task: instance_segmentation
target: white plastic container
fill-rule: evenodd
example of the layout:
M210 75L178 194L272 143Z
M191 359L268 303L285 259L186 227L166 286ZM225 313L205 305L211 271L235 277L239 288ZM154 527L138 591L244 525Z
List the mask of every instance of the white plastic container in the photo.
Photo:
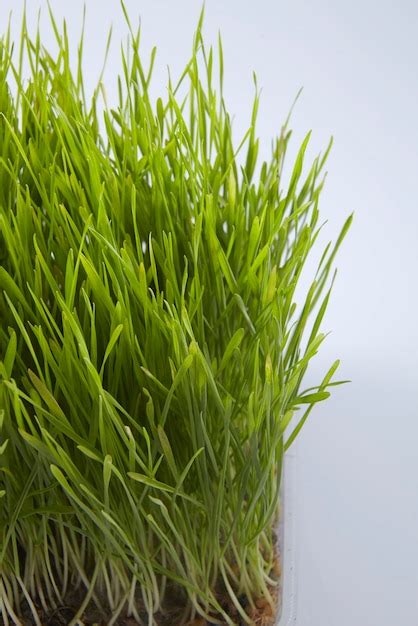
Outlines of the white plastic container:
M296 622L296 572L295 568L296 564L295 545L295 517L296 513L295 509L296 501L295 493L296 465L297 454L295 444L293 444L290 450L286 453L285 457L282 481L282 516L279 531L282 559L282 595L281 606L278 617L277 626L295 626Z

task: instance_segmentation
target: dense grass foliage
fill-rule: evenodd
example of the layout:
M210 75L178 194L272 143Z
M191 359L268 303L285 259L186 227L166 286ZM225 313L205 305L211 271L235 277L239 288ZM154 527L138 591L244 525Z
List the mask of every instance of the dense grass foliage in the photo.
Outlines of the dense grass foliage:
M78 50L78 69L71 70L68 35L52 21L59 49L55 55L43 48L39 34L31 40L24 24L20 44L14 52L7 32L0 46L0 611L5 624L17 623L24 607L45 612L63 604L68 594L77 588L83 601L74 625L89 602L111 610L110 625L122 611L152 625L173 583L187 611L234 624L219 598L226 594L243 622L250 623L242 598L271 597L274 534L283 456L316 403L328 397L337 361L314 389L301 389L305 372L325 337L320 330L330 293L331 267L351 217L334 245L327 246L318 267L310 267L313 281L303 303L295 305L295 291L320 229L318 207L327 152L315 159L306 172L303 163L309 137L303 142L285 189L281 174L290 133L286 126L275 140L269 161L257 165L258 141L255 129L258 101L256 94L250 128L240 145L233 144L231 122L222 94L223 66L221 43L213 50L204 47L199 24L191 59L178 83L169 83L165 98L152 101L149 91L153 60L145 69L139 51L139 35L131 29L129 51L123 51L118 106L107 107L100 83L91 99L86 100L82 70L82 43ZM29 69L29 79L22 80L24 62Z

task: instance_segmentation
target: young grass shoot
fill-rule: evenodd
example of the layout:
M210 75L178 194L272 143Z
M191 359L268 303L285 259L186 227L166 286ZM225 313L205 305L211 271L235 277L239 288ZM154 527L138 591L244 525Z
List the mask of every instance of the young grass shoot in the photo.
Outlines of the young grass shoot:
M291 131L285 126L275 140L269 159L259 164L256 120L260 94L256 91L249 128L242 140L234 141L230 116L223 95L223 61L221 40L212 49L204 46L201 20L195 34L191 57L178 81L169 80L164 98L152 99L150 85L155 53L145 64L140 49L140 35L128 21L130 41L122 51L117 102L108 105L101 81L88 99L82 71L82 43L71 53L66 27L58 25L50 14L58 51L45 50L39 31L32 38L24 21L20 41L14 46L8 29L0 44L0 617L4 626L24 624L24 617L41 626L44 617L76 601L78 605L68 623L80 625L87 610L97 610L110 626L126 615L140 624L182 623L163 621L175 597L185 621L200 617L216 624L250 624L257 598L274 604L276 535L283 456L317 403L327 399L339 361L332 364L314 388L304 389L304 374L323 341L322 323L330 295L335 255L351 222L350 216L335 244L326 246L318 266L311 265L311 252L320 231L319 204L328 149L305 167L309 134L302 143L287 183L281 173ZM309 290L297 304L295 294L304 268L312 277Z

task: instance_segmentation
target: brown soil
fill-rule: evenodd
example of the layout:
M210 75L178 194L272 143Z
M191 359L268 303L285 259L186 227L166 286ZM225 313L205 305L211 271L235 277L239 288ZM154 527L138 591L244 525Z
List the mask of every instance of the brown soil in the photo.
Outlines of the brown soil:
M199 617L187 622L182 619L180 609L174 609L173 611L165 612L164 616L160 614L155 615L155 619L158 626L213 626L221 624L226 626L226 622L209 622L205 619ZM261 598L255 602L255 607L247 609L248 614L251 619L254 626L274 626L276 618L276 612L264 598ZM67 606L62 606L47 615L40 609L38 613L43 626L68 626L75 613L75 607ZM86 611L82 618L82 622L84 626L107 626L107 620L101 615ZM142 626L132 617L122 616L115 622L115 626ZM235 608L228 613L234 620L238 626L245 626ZM22 616L21 619L22 626L35 626L35 622L29 617ZM0 620L0 626L4 626L3 620ZM144 621L143 624L148 622Z
M240 602L251 619L254 626L274 626L280 609L281 584L269 589L274 601L274 609L265 598L256 599L254 607L250 607L244 598L240 598ZM158 626L212 626L226 624L223 622L208 622L205 618L198 617L188 622L184 621L184 611L177 595L168 593L169 598L168 607L163 614L155 614L155 620ZM66 605L59 607L48 614L38 608L38 614L43 626L67 626L76 613L77 609L81 602L75 593L74 596L67 599ZM95 608L87 608L82 618L83 626L107 626L107 618ZM221 603L225 611L234 621L239 626L245 626L234 606L226 599ZM115 622L115 626L141 626L133 617L122 616ZM279 581L281 575L281 568L279 556L277 556L271 575ZM23 626L36 626L28 611L24 611L24 614L20 617ZM144 612L143 619L143 625L148 623ZM0 618L0 626L4 626L4 622Z

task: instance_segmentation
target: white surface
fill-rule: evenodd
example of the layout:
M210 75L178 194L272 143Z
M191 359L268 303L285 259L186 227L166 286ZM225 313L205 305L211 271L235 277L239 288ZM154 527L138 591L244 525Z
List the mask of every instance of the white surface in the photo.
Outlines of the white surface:
M330 176L322 205L323 215L331 220L328 233L334 233L348 211L356 210L355 226L339 258L340 273L326 325L334 331L316 364L319 373L337 356L343 357L342 377L351 377L354 383L338 391L322 411L317 410L302 434L298 455L298 626L415 626L418 622L418 552L417 529L418 510L417 309L418 214L416 184L418 173L418 90L416 72L418 53L418 6L415 1L361 0L343 1L284 1L206 0L206 34L213 42L220 26L224 37L228 103L236 115L236 130L245 128L253 88L250 71L256 69L263 92L259 129L265 150L273 133L277 132L300 85L305 90L293 116L296 144L310 127L314 130L312 145L315 150L325 145L330 134L335 134L336 141L329 165ZM166 64L179 69L187 58L201 2L181 0L125 1L132 14L142 15L144 48L156 43L159 49L156 83L163 86ZM117 0L87 0L86 66L89 80L98 75L108 24L115 22L114 43L107 78L115 71L116 43L126 31ZM68 16L70 39L77 39L84 0L50 1L56 13ZM1 28L5 29L7 9L22 10L23 0L1 1ZM32 17L39 2L30 0L27 13ZM45 42L52 31L45 29Z

